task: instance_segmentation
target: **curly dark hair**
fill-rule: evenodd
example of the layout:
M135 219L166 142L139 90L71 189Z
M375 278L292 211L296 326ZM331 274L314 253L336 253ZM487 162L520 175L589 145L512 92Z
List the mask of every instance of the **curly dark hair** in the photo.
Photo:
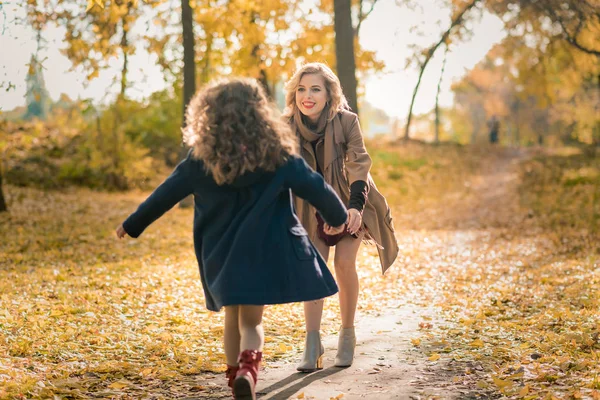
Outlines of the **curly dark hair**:
M270 104L261 85L256 80L247 78L234 78L215 82L200 90L192 99L186 110L186 126L183 130L184 142L193 148L192 155L196 158L202 160L219 185L230 184L240 175L257 170L273 171L287 160L290 155L298 153L297 139L288 126L282 119L275 107Z

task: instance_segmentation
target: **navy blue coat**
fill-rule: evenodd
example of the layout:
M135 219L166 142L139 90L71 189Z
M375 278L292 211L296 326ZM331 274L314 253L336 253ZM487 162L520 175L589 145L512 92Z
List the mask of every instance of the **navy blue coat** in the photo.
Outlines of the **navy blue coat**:
M292 192L315 206L326 222L333 226L343 225L347 218L347 210L333 189L299 157L293 156L274 172L257 171L243 175L230 185L217 185L201 161L188 156L174 171L122 224L126 232L135 239L152 223L188 195L193 194L195 206L193 232L195 249L208 310L218 311L223 306L244 304L261 305L316 300L335 294L338 288L324 261L309 239L306 231L293 211Z

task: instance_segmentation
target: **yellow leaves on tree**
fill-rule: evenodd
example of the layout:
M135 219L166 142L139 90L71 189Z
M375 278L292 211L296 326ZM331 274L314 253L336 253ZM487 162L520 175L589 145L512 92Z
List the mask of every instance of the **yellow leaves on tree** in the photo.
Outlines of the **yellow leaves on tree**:
M493 48L486 57L461 80L453 85L457 101L455 112L463 116L456 119L455 130L482 137L487 133L485 122L494 115L501 121L501 136L513 143L541 142L545 139L555 141L575 138L588 143L600 141L600 132L597 126L597 72L600 68L600 58L580 50L565 41L548 35L548 22L538 17L540 10L529 7L520 10L519 18L526 22L528 28L521 33L514 32ZM581 34L577 37L592 48L600 48L599 36L600 24L591 19L580 26ZM526 23L514 20L511 24Z
M96 5L101 8L104 9L105 5L103 0L88 0L88 4L86 10L86 12L90 11Z
M199 35L195 35L197 64L199 80L205 82L218 76L230 74L252 76L260 80L269 90L293 72L299 61L323 61L335 67L333 20L330 13L331 1L304 9L298 3L281 0L226 2L215 8L208 0L194 0L190 2ZM176 73L180 62L179 55L181 48L180 21L172 16L180 14L178 10L160 0L149 2L155 9L140 14L137 1L113 0L88 0L88 22L81 27L75 14L70 14L61 19L67 26L67 48L64 53L77 65L82 65L88 72L88 78L93 79L107 64L107 59L130 53L139 39L145 42L149 51L156 54L164 71ZM361 50L357 39L356 54L358 74L383 69L383 64L377 60L374 53ZM156 25L156 29L140 38L123 37L123 33L131 30L133 24L139 17L146 18ZM94 36L89 35L89 21L94 31Z
M96 6L97 6L102 9L106 8L105 7L105 1L107 0L88 0L87 9L86 7L86 12L90 12L89 11ZM130 0L130 4L134 7L137 7L138 3L139 0ZM144 2L148 2L148 0L143 0ZM128 3L123 5L128 6Z

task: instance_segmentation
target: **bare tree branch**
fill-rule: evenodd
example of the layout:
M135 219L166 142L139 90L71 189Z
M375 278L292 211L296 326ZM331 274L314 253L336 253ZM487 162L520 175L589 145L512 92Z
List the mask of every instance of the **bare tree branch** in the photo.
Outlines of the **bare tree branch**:
M551 4L546 4L543 11L548 13L553 21L557 22L561 28L565 40L574 47L586 53L600 57L600 50L587 47L579 42L578 37L583 25L587 13L579 8L575 8L577 15L577 26L573 34L570 33L562 16L559 15ZM587 15L592 15L598 18L600 17L600 13L593 13L591 12ZM593 10L593 6L586 2L583 3Z
M446 65L449 48L449 44L446 44L444 53L444 57L438 82L436 95L435 100L435 144L439 143L440 131L440 114L439 101L439 97L441 90L441 85L443 78Z
M453 29L457 26L461 25L465 14L475 6L480 0L471 0L459 13L455 15L451 22L450 26L442 35L439 41L426 50L425 54L426 54L425 60L421 63L419 76L413 92L405 130L404 139L409 139L409 134L410 125L412 118L412 112L415 100L425 68L439 47L441 45L447 41Z
M364 20L371 14L377 2L377 0L372 1L370 9L365 13L363 13L363 0L360 0L359 5L359 9L358 20L357 25L355 29L355 37L358 37L360 29Z

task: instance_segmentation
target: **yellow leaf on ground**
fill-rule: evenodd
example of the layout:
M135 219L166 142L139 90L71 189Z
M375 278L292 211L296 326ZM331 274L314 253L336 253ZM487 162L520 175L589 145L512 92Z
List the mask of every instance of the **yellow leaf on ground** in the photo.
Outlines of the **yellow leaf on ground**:
M439 360L441 356L437 353L433 353L428 359L430 361L435 361Z
M414 346L419 346L421 343L421 339L417 338L413 338L412 337L411 342Z
M501 390L512 387L513 386L513 382L512 381L504 380L496 376L492 376L493 380L497 387L498 386Z
M130 384L130 382L126 381L118 381L109 385L108 387L112 389L117 389L119 390L129 386Z
M471 347L482 348L484 346L484 342L480 339L477 339L470 343Z

